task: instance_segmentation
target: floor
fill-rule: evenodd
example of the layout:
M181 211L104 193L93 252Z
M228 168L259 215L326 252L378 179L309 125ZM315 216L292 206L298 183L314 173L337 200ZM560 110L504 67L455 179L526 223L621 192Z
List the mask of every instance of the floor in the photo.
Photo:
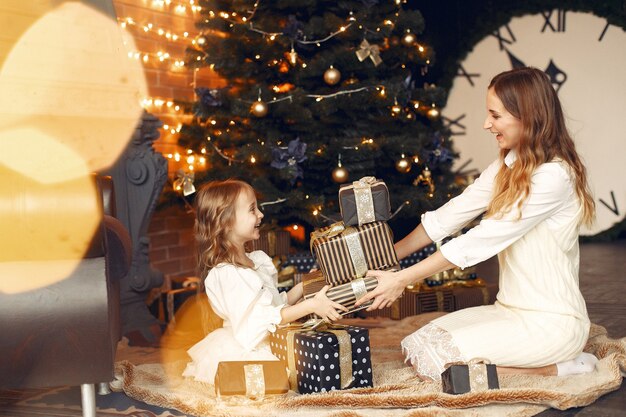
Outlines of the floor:
M591 321L607 328L610 337L626 337L626 304L623 300L626 292L626 239L611 243L588 243L581 245L581 264L580 277L581 289L585 297ZM80 417L80 396L76 387L61 387L47 392L27 391L0 391L0 417L30 417L35 416L58 417ZM105 396L97 396L98 417L132 416L137 417L156 417L185 416L181 413L152 406L133 400L121 393L115 393ZM591 416L606 417L626 416L626 383L620 389L604 396L594 403L586 407L562 411L550 409L536 415L540 417L587 417ZM497 262L493 259L479 265L478 275L491 282L497 281Z
M586 301L589 315L592 322L604 326L608 331L610 337L626 337L626 239L613 243L598 243L581 245L580 287ZM626 416L626 384L623 383L620 389L602 397L594 403L586 407L561 411L550 409L538 414L538 417L611 417Z

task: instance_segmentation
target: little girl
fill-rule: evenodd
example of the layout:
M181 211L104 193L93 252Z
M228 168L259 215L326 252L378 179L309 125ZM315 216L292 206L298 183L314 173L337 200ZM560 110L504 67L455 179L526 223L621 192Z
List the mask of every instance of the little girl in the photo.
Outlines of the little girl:
M277 291L277 271L270 257L262 251L245 252L244 243L260 238L259 227L264 216L258 209L255 193L250 184L235 180L209 182L197 192L196 204L195 236L198 248L200 276L205 277L205 286L210 304L215 313L223 319L223 327L212 332L187 351L192 359L182 374L212 384L219 361L278 360L271 352L268 340L269 332L275 331L276 325L289 323L313 312L329 322L340 318L339 310L348 311L345 307L328 299L326 295L327 286L314 297L297 303L302 297L303 292L301 282L286 293Z

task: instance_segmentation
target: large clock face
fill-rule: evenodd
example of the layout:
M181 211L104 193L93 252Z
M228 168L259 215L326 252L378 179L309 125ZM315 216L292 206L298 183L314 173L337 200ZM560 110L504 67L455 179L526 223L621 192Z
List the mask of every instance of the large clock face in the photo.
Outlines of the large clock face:
M486 113L486 94L489 81L499 72L520 66L532 66L543 70L549 74L562 103L570 132L587 168L597 207L597 219L594 227L581 229L581 234L592 235L609 228L624 218L626 210L626 33L619 27L608 25L606 20L587 13L554 10L546 13L515 18L478 43L460 67L443 114L453 133L454 148L461 154L455 164L456 169L465 172L472 170L481 171L498 156L498 148L494 136L482 129Z

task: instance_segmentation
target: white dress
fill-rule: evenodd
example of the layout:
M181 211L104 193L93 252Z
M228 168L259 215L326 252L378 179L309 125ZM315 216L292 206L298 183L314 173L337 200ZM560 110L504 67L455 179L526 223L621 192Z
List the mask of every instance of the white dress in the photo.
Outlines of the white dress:
M213 384L217 366L220 361L266 360L278 360L271 352L268 340L269 331L274 331L281 320L280 310L287 304L286 293L277 291L277 271L270 257L262 251L254 251L246 255L254 262L255 269L245 268L223 263L211 269L205 280L205 286L210 304L214 312L223 319L223 327L208 334L205 338L189 349L188 353L192 360L183 372L183 376L193 377L197 380Z
M418 331L403 340L402 346L409 362L425 361L435 363L440 373L446 361L452 359L470 360L474 358L486 358L496 365L518 367L539 367L571 359L581 352L587 341L590 324L578 281L579 261L578 232L582 209L575 191L575 180L566 164L558 160L540 165L532 175L530 194L521 209L521 219L516 219L519 212L515 209L501 219L485 219L465 234L442 245L441 251L445 258L462 268L476 264L497 254L500 268L499 290L495 304L465 309L445 315L435 320L422 332ZM498 159L488 167L475 182L460 195L437 210L423 215L422 222L427 234L435 243L454 233L485 210L492 194L494 178L502 163ZM504 162L509 166L516 161L515 154L511 151ZM424 346L425 340L440 338L442 329L447 340L431 340L432 347ZM445 351L451 353L460 352L460 357L446 357Z

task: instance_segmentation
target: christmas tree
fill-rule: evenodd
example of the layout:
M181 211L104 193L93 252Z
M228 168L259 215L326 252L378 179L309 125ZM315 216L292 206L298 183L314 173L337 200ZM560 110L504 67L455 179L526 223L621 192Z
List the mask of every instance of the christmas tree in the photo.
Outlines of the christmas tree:
M402 1L341 1L305 0L235 1L200 1L202 18L196 23L202 34L189 52L189 65L193 67L210 66L227 81L227 88L217 90L196 86L197 101L193 105L194 120L181 128L179 143L194 153L203 154L207 161L207 171L195 173L195 185L212 179L239 178L251 183L260 195L259 200L267 217L282 225L299 224L312 229L328 224L339 212L337 197L339 184L374 175L389 186L392 209L402 208L394 220L402 219L414 227L422 212L439 206L456 192L451 167L453 156L448 133L438 116L446 92L428 82L428 68L433 64L434 52L418 40L425 23L418 10L409 10Z

